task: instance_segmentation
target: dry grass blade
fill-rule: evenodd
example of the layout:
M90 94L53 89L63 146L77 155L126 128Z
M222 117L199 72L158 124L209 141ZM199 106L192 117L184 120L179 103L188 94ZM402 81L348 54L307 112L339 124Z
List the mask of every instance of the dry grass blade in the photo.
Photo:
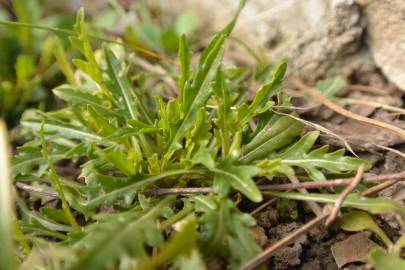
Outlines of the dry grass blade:
M369 106L377 108L381 108L386 110L388 111L395 112L401 114L405 114L405 109L403 109L398 107L392 106L388 104L370 101L358 99L346 98L342 98L338 100L340 101L339 102L343 104L357 104Z
M336 201L330 215L326 221L326 225L329 227L336 219L343 203L346 198L356 187L361 181L364 173L364 164L361 164L358 169L356 175L348 186L345 188Z
M371 125L381 128L396 134L402 138L405 138L405 130L399 128L390 124L373 119L356 114L345 109L334 103L326 98L316 90L311 87L307 85L301 80L297 78L292 78L291 83L296 87L305 91L314 99L330 109L344 116L352 119L358 121Z
M274 113L290 117L291 118L304 124L305 125L313 128L331 136L341 141L344 145L353 155L357 157L358 156L354 151L346 139L339 135L326 128L321 125L302 119L293 115L279 112L273 110Z
M54 198L59 198L59 194L55 191L50 191L40 188L31 186L31 185L26 184L18 182L14 184L16 185L15 186L20 189L26 191L30 193L34 193Z
M259 213L259 212L267 207L276 201L277 201L277 198L274 198L264 203L254 210L249 213L250 215L254 216Z
M370 86L364 85L352 84L347 86L348 89L356 91L367 92L379 95L386 95L387 93L387 91Z
M390 147L389 147L375 144L373 144L377 147L381 149L383 149L393 153L403 158L405 158L405 153L402 152L396 149L394 149Z

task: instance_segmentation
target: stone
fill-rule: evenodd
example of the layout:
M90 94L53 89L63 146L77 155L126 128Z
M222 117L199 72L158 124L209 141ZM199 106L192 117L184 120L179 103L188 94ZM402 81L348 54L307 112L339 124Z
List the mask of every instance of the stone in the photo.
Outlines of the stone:
M374 61L388 79L393 82L396 86L402 90L405 90L405 60L402 55L405 55L405 1L401 0L376 0L368 2L364 7L364 12L367 24L367 39Z

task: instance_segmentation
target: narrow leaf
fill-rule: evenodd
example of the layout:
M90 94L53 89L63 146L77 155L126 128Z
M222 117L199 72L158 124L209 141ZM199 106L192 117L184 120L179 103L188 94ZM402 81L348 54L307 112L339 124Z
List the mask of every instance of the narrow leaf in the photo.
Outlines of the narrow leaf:
M352 193L347 197L343 203L343 207L351 207L367 211L373 214L379 214L384 213L395 212L401 215L402 219L405 219L405 207L392 200L385 198L365 198L356 193ZM310 193L306 194L300 193L287 193L271 191L272 192L265 192L265 194L283 198L296 200L307 201L315 201L321 203L334 203L339 196L338 194L318 194Z
M10 153L7 136L7 130L4 122L0 118L0 217L1 215L0 224L0 255L1 253L0 266L1 269L9 269L11 270L16 269L14 258L15 254L14 255L13 228L13 215L14 217L13 208L14 208L12 195L13 191L11 178L9 156L10 158Z
M245 163L249 163L253 161L265 158L271 153L275 150L279 149L288 145L293 142L301 132L303 127L303 124L287 116L279 118L274 124L269 124L270 127L265 128L260 132L246 145L242 146L242 153L241 162Z

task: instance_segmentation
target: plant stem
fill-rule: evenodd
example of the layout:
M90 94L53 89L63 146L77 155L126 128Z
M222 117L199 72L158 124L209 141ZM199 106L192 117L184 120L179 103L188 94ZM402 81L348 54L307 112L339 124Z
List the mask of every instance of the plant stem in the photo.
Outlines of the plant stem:
M68 203L64 194L62 186L60 183L59 178L57 175L54 165L52 161L49 157L48 148L45 140L44 131L44 122L42 122L40 132L40 137L42 145L42 152L45 159L48 163L49 169L49 177L56 191L59 195L59 197L62 203L62 209L65 213L66 217L71 225L75 230L80 231L80 227L76 220L75 219L71 211Z
M334 111L348 118L370 125L389 131L401 137L401 138L405 138L405 130L390 124L356 114L343 108L324 97L320 92L313 88L307 85L301 80L297 78L294 78L290 80L292 84L298 88L303 90L309 94L313 99L321 103L325 106Z
M329 188L349 185L353 178L347 178L345 179L336 179L313 182L306 182L281 184L259 185L258 187L260 191L286 191L295 190L303 188L308 189ZM181 195L186 194L207 194L213 192L213 187L192 187L188 188L159 188L146 190L139 192L147 196ZM367 184L378 183L386 183L388 182L405 180L405 171L397 173L374 176L366 176L362 182ZM51 197L58 198L58 193L50 190L45 190L40 188L17 182L16 187L31 193L36 193ZM201 174L201 171L186 171L182 170L179 174L194 173ZM171 171L169 171L171 175L176 175Z
M329 227L336 219L342 205L347 196L354 190L361 181L364 173L364 164L361 164L358 168L356 175L347 187L340 194L334 205L333 209L332 209L331 213L326 221L326 226Z
M303 234L307 232L314 227L318 225L328 217L329 213L325 212L318 216L299 228L295 231L289 234L283 238L272 245L266 248L264 251L240 268L240 270L252 270L268 260L272 254L281 248L284 247Z
M162 230L164 230L188 214L194 210L194 208L190 205L188 205L174 215L169 218L163 222L161 223L160 228Z

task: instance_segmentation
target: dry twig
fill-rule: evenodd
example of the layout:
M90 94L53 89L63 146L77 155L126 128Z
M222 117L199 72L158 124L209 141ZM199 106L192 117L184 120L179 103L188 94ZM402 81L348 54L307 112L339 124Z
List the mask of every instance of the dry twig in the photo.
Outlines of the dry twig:
M342 98L338 100L338 101L343 104L357 104L369 106L377 108L381 108L386 110L388 111L395 112L401 114L405 114L405 109L394 106L388 104L377 102L365 100L348 98Z
M273 199L269 200L261 205L257 208L251 212L249 214L253 216L254 216L262 210L266 208L266 207L270 205L274 202L277 201L277 198L271 198Z
M273 253L281 248L286 246L303 234L307 232L325 220L328 216L330 212L324 211L324 213L318 216L299 228L295 231L289 234L283 238L272 245L268 247L261 253L243 266L242 265L241 270L250 270L254 269L258 266L267 261Z
M322 181L310 182L289 183L283 184L259 185L258 188L262 191L286 191L297 190L302 188L309 189L328 188L332 187L347 186L352 182L354 178L345 178L341 179L335 179ZM158 188L141 191L141 193L147 196L181 195L194 194L207 194L213 192L212 187L198 187L192 188ZM405 171L391 174L379 175L365 176L362 182L367 184L374 183L378 183L396 180L398 181L405 180ZM31 193L37 193L39 194L57 198L58 194L54 191L31 186L17 181L15 184L17 188L24 190Z
M364 164L361 164L358 168L356 175L348 186L341 193L335 203L330 215L326 221L326 226L330 226L336 219L343 203L346 198L356 187L361 181L362 178L364 173Z
M366 85L352 84L347 86L347 88L351 90L363 92L367 92L380 95L386 95L387 93L387 91L370 86Z
M373 195L395 184L399 180L389 180L391 181L387 181L374 186L361 193L361 196L368 197Z
M46 190L42 188L34 187L30 185L19 182L16 182L15 185L18 188L22 190L26 191L30 193L37 193L37 194L46 196L54 198L58 198L59 196L59 195L56 191L50 190Z

